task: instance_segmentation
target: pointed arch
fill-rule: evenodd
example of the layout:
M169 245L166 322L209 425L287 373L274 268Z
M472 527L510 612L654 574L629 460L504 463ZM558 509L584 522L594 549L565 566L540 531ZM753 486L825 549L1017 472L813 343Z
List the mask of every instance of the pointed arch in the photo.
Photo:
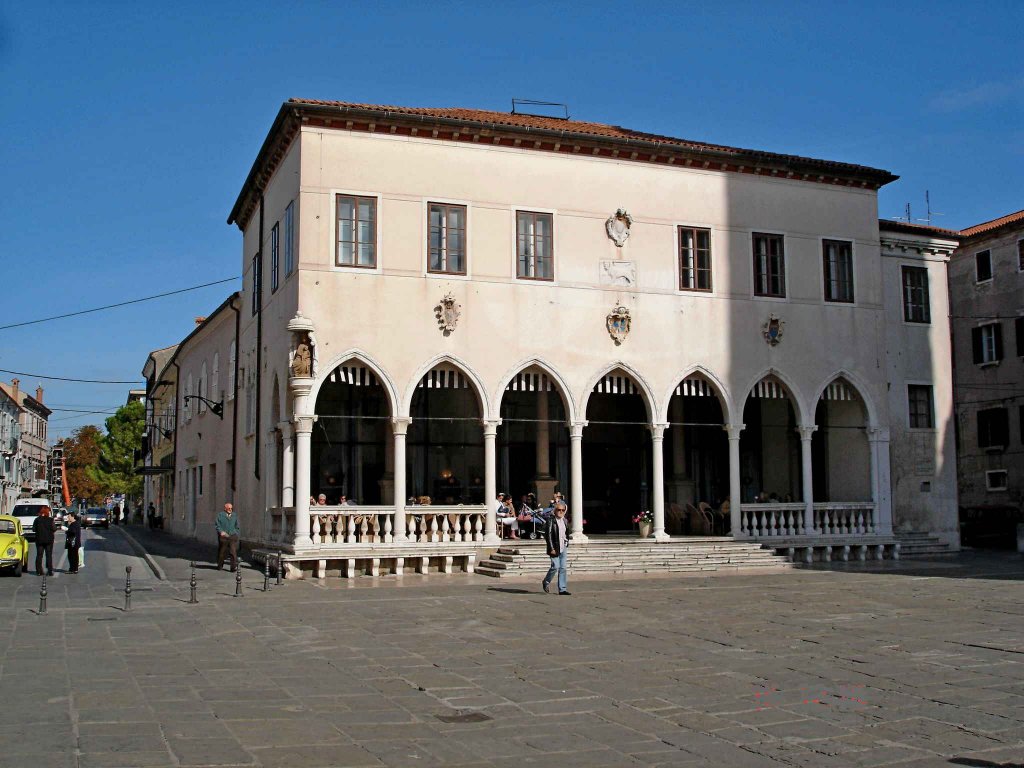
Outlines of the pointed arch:
M740 391L744 397L742 402L744 407L754 387L765 378L770 377L776 378L785 386L791 397L794 413L798 426L813 426L813 409L809 411L799 389L795 387L791 379L774 367L770 367L763 370L756 376L747 382L746 386ZM742 419L742 408L739 412Z
M714 390L722 408L725 424L733 423L734 406L727 388L720 378L702 365L697 364L689 366L677 375L661 400L658 420L664 424L670 421L668 412L671 404L671 399L677 387L688 378L698 375L707 380Z
M877 410L873 401L870 396L865 382L859 377L845 369L839 369L831 374L816 391L812 402L815 407L827 388L838 380L844 380L854 388L863 402L867 420L867 427L874 428L878 426Z
M392 418L400 415L397 390L392 379L378 362L365 352L357 348L352 348L333 357L319 366L319 371L308 398L308 402L315 404L321 388L328 379L333 371L340 365L351 360L356 360L372 371L384 388L389 403Z
M589 380L585 388L579 395L577 412L581 420L585 420L590 397L595 387L602 378L616 371L620 370L630 378L640 388L648 418L653 422L660 411L657 400L649 383L634 367L622 361L617 361L605 367Z
M550 363L539 357L532 357L521 361L508 370L499 383L498 387L493 393L492 401L500 407L506 388L517 374L530 367L535 367L540 369L555 383L563 402L566 412L567 421L571 424L577 420L575 404L571 389L563 377Z
M406 417L410 415L413 398L420 382L427 373L440 365L447 364L457 369L467 377L470 382L478 400L482 420L488 420L492 419L490 404L486 388L477 372L465 362L448 354L443 354L435 356L419 367L410 380L401 403L402 407L399 416Z

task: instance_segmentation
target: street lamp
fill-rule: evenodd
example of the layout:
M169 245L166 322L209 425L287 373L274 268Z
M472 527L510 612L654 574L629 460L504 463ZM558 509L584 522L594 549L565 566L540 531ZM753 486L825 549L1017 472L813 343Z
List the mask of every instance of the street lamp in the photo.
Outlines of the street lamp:
M183 402L183 406L187 406L189 400L192 399L198 400L206 404L214 414L223 420L223 401L216 403L203 396L195 395L185 395Z
M171 430L163 428L155 424L147 423L143 427L147 429L152 428L156 430L162 434L166 439L170 439L173 433Z

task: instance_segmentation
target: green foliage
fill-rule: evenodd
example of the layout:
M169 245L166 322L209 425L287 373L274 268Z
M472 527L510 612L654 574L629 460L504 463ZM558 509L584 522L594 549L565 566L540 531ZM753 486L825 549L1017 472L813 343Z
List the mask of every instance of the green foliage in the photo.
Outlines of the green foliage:
M116 413L105 421L107 432L100 443L98 461L90 471L93 478L110 493L122 493L128 496L141 496L143 487L142 477L135 474L136 455L142 446L142 435L145 430L145 406L140 402L134 401L119 408Z
M103 437L102 431L93 425L85 425L76 430L71 437L63 441L63 446L69 491L73 499L82 498L93 504L101 503L108 491L92 474L98 463L100 455L100 447Z

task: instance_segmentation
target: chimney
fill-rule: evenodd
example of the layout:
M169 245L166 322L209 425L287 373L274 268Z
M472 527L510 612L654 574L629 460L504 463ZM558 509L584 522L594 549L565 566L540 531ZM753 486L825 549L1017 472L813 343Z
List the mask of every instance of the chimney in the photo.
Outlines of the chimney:
M199 317L195 317L194 320L196 327L200 326L207 318L203 316Z
M42 404L43 400L44 391L41 385L38 385L36 391L35 399Z
M19 399L19 389L20 379L16 378L11 379L11 384L13 392L13 397L16 402L20 402Z

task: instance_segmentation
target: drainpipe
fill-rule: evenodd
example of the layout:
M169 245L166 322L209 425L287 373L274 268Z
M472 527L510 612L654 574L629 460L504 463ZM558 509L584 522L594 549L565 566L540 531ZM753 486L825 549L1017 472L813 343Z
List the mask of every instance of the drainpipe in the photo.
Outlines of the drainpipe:
M260 456L261 412L260 404L261 396L262 361L262 309L264 221L265 206L264 197L261 191L260 198L259 227L259 236L257 266L258 278L256 285L258 289L256 298L257 306L256 395L257 404L255 417L254 466L254 474L256 479L260 479Z
M241 313L240 300L235 300L230 305L235 314L235 356L233 378L235 390L232 394L233 406L232 443L232 464L231 487L232 491L236 491L237 457L237 448L238 402L238 379L240 352L240 321Z
M177 494L176 481L176 476L178 472L177 459L177 446L179 417L178 396L181 379L180 372L180 367L175 358L173 364L176 370L175 384L174 417L174 442L172 452L172 468L171 482L172 490L171 494L172 516L172 524L173 522L174 501Z

